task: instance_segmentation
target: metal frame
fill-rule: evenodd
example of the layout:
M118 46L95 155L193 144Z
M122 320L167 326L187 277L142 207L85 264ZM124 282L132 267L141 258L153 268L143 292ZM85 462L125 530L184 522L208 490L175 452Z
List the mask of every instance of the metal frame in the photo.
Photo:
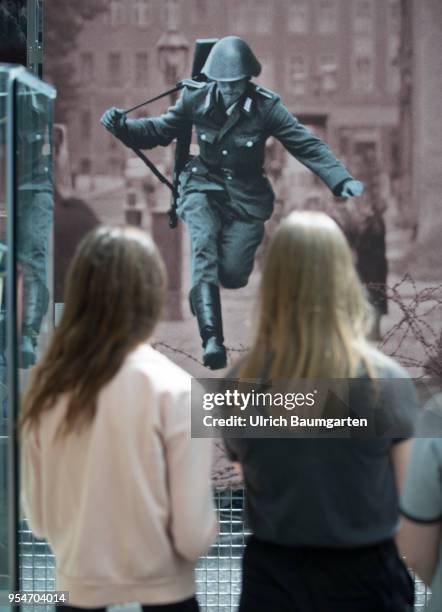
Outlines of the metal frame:
M18 467L18 447L16 435L16 416L18 412L17 340L17 322L16 265L17 261L16 252L16 200L17 178L15 159L16 143L16 110L15 106L17 77L25 69L20 67L11 71L8 76L7 95L7 116L9 120L7 126L7 150L9 154L7 158L7 209L7 243L8 247L7 260L6 290L7 302L6 332L7 346L6 354L8 395L7 412L8 482L8 497L9 501L8 524L8 530L9 566L11 574L11 590L19 591L18 529L19 498Z
M244 494L243 489L216 491L214 498L219 520L219 535L216 542L207 554L199 559L195 573L196 593L200 606L201 612L234 612L238 606L241 589L241 564L246 538L250 533L244 523ZM20 521L21 572L23 577L21 586L23 591L53 590L55 582L54 572L55 560L52 552L45 541L37 541L33 536L26 521ZM412 573L415 584L416 601L413 612L423 612L429 601L430 590ZM112 606L112 612L140 612L137 605L126 604L119 606ZM49 607L42 607L40 612L52 612Z
M18 179L16 163L17 141L17 124L16 103L18 83L33 87L52 100L57 96L54 88L36 78L20 66L11 70L8 75L7 92L7 165L6 177L7 189L7 245L6 306L7 310L6 327L7 348L6 353L8 395L7 416L8 497L9 501L8 524L8 548L9 566L11 574L10 581L11 591L20 591L20 565L18 544L19 532L19 518L20 506L19 502L20 488L18 439L16 425L19 406L19 388L17 346L18 339L17 320L17 197Z
M43 66L43 54L42 33L40 27L40 21L42 18L43 0L27 0L27 69L40 78L42 78Z

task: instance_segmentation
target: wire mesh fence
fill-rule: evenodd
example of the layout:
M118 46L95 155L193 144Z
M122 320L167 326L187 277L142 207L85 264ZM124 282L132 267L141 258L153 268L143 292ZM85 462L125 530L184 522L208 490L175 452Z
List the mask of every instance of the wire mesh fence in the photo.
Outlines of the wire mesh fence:
M241 588L241 561L248 532L244 522L244 494L242 489L219 491L214 495L219 519L219 537L206 556L201 558L196 569L196 593L202 612L233 612L237 609ZM22 521L20 527L20 551L21 591L26 592L49 591L55 590L55 580L54 576L55 560L46 542L36 540L32 535L26 521ZM416 600L415 611L423 610L429 601L430 590L414 575ZM23 606L24 611L34 609L40 612L52 612L52 606ZM133 610L137 606L122 606L126 612ZM116 612L118 607L112 606L112 612Z

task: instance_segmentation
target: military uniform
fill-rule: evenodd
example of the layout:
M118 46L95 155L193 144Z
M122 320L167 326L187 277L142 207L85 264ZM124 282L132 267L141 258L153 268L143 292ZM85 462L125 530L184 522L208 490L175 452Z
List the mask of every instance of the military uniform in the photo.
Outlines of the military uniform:
M226 113L217 95L216 83L195 83L189 82L176 104L160 117L146 119L126 120L116 135L129 146L148 150L158 145L167 146L189 122L195 126L201 153L190 160L180 178L180 194L177 212L188 226L192 244L192 286L202 281L231 288L245 286L252 270L255 252L263 237L265 220L269 218L273 209L274 193L263 169L266 139L271 136L279 140L290 153L322 179L337 196L344 182L353 178L324 142L315 136L288 111L277 94L251 83L242 97L235 105L230 115Z
M105 112L100 122L128 146L139 149L166 146L180 134L195 126L200 148L199 155L190 159L180 176L177 212L188 226L192 249L192 288L189 296L192 312L196 315L203 346L203 363L209 368L218 369L226 366L226 351L224 346L219 285L230 288L237 288L246 285L253 266L256 251L264 236L264 224L273 211L274 193L263 169L266 139L272 136L279 140L292 155L318 175L336 195L351 196L362 192L363 186L352 178L344 166L334 156L325 143L311 133L286 109L278 95L252 83L250 79L261 74L261 65L246 42L236 36L227 36L214 43L201 70L196 64L191 74L204 74L209 83L188 81L177 103L159 118L128 120L124 111L112 108Z

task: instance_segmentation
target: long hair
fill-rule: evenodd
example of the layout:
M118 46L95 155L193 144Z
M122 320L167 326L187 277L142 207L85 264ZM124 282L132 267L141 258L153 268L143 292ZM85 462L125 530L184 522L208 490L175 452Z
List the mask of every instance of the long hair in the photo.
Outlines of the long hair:
M240 370L240 377L259 378L271 357L270 371L265 374L273 380L287 380L295 378L345 378L354 376L361 360L367 361L368 345L365 340L369 309L353 263L352 253L342 232L331 218L321 212L293 212L281 224L269 246L262 277L258 303L258 321L255 340Z
M128 353L140 343L148 339L160 317L166 286L166 275L163 261L152 239L145 233L130 227L114 228L102 226L89 233L80 244L68 272L65 293L65 303L61 321L54 333L46 355L34 370L29 388L24 400L23 412L19 423L20 427L37 424L41 414L50 409L62 394L68 394L66 414L58 433L65 434L92 421L95 414L98 393L103 386L111 380L118 371Z

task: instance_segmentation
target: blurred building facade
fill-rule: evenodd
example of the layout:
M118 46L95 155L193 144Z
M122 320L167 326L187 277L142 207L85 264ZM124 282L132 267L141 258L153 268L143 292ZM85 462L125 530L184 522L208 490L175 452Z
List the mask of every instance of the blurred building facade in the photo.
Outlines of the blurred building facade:
M398 172L399 76L398 54L401 22L400 0L241 0L160 0L108 0L108 10L93 21L85 22L78 46L72 53L72 61L82 90L79 108L70 116L69 126L72 166L76 174L117 174L122 172L129 152L100 126L99 117L108 106L129 107L162 91L167 85L158 63L157 44L162 34L168 31L179 31L189 42L189 71L194 39L199 38L217 38L231 34L246 38L263 64L263 72L258 81L263 85L280 93L287 107L302 121L312 126L351 167L351 157L368 148L374 150L383 169L394 179ZM167 104L164 100L139 111L138 116L161 114ZM162 154L156 151L151 155L158 161Z
M400 49L400 63L402 78L400 101L400 207L408 221L415 228L416 252L421 261L421 266L427 274L431 270L440 280L440 265L442 254L442 247L440 238L442 179L442 121L442 5L440 0L402 0L401 5L403 26Z

